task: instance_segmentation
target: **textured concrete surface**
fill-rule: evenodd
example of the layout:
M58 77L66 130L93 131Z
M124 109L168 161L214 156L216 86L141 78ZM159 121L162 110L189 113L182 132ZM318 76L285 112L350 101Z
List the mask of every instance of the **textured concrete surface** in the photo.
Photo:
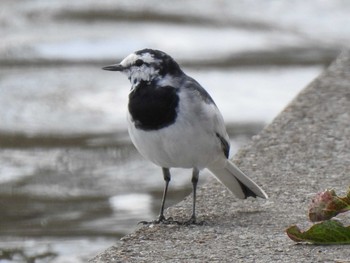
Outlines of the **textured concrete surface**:
M113 246L94 258L91 262L267 262L350 262L350 248L346 246L319 246L293 243L285 234L285 230L289 225L296 224L305 229L311 225L307 220L307 207L313 194L326 188L335 188L339 194L344 193L349 186L350 178L350 53L344 51L330 67L299 94L281 114L234 157L237 164L266 190L271 198L267 200L257 199L238 200L213 179L200 188L198 196L198 217L207 223L202 226L188 226L160 225L140 227L136 232L124 237L120 246ZM166 214L180 220L186 219L190 215L191 198L188 198L176 206L169 209ZM349 224L349 216L345 215L341 219Z

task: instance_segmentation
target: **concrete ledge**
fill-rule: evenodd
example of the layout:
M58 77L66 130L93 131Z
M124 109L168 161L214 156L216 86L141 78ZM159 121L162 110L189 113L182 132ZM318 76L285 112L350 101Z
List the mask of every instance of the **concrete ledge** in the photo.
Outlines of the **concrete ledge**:
M134 233L123 238L122 244L118 247L111 247L90 261L91 262L236 262L343 262L350 259L350 249L345 246L326 246L296 245L285 235L285 229L293 223L305 228L310 225L307 221L307 208L312 194L327 188L335 188L338 193L345 193L350 182L350 52L343 52L332 65L306 88L299 95L272 123L253 139L252 143L240 151L235 157L239 166L265 189L271 198L266 201L259 199L238 200L213 179L198 191L198 212L199 220L206 220L205 226L172 226L160 225L149 227L142 227ZM187 219L191 209L191 197L176 206L168 209L167 214L179 219Z

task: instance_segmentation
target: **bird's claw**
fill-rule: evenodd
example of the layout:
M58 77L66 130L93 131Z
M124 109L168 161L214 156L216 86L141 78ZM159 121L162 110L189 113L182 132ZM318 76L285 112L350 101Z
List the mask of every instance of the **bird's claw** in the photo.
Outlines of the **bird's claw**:
M182 223L182 225L187 225L185 226L194 225L204 225L205 222L203 221L199 221L199 223L196 219L196 217L192 216L190 219Z
M174 224L181 225L182 223L173 219L172 217L166 218L164 216L160 216L158 219L151 221L141 221L137 224L149 225L156 224L164 224L169 225Z
M189 220L182 222L175 220L172 217L166 218L164 216L160 216L158 219L151 221L141 221L137 224L149 225L156 224L175 225L182 225L186 226L193 225L204 225L205 222L204 221L200 221L198 222L195 217L192 216Z

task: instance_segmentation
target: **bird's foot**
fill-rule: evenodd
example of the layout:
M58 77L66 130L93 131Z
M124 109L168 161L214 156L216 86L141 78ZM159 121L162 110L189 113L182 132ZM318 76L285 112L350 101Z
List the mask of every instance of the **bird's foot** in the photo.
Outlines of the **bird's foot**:
M169 225L174 224L181 225L182 223L173 219L172 217L166 218L162 215L157 219L152 221L141 221L137 224L149 225L156 224L165 224Z
M182 225L187 226L194 225L198 225L200 226L205 224L205 222L203 221L198 221L197 222L196 217L192 216L189 220L182 222L175 220L172 217L166 218L163 216L159 216L159 218L155 220L151 221L141 221L137 224L149 225L156 224L175 225Z
M205 222L203 221L197 221L195 216L192 216L190 219L180 224L188 226L191 225L204 225Z

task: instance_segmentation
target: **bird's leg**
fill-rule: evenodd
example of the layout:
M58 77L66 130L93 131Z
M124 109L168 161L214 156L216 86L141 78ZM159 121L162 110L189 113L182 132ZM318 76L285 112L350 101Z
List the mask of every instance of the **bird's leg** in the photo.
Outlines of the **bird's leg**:
M164 215L164 212L165 202L167 194L169 183L171 179L171 176L169 168L162 168L164 180L165 180L165 185L164 189L163 194L161 205L160 212L158 219L159 223L162 222L166 221L166 219Z
M196 194L197 186L199 178L199 170L196 168L193 169L192 177L191 182L192 180L193 190L193 200L192 213L191 220L192 220L194 224L196 220L195 210L196 206Z
M196 221L196 216L195 212L196 204L196 193L199 176L199 170L196 168L194 168L192 174L192 178L193 194L193 199L192 214L191 218L187 221L183 223L187 225L194 224L198 224ZM203 223L198 223L201 224Z
M168 224L189 225L195 224L196 225L201 225L205 222L197 222L196 219L196 195L197 187L199 176L199 170L196 168L193 169L192 175L193 197L192 215L190 219L184 222L180 222L172 219L173 218L165 218L164 214L165 202L167 194L169 183L171 179L171 175L169 169L170 168L162 168L164 177L165 183L161 205L160 212L158 219L150 222L144 221L139 222L146 225L151 224L161 224L159 223Z
M164 215L165 202L167 194L169 183L171 179L171 176L169 168L164 168L163 166L162 170L163 172L163 176L165 181L165 185L164 189L163 194L161 205L160 212L158 219L155 220L150 222L144 221L139 222L139 223L147 225L148 224L156 224L163 223L168 224L177 223L179 222L175 221L171 218L166 219Z

